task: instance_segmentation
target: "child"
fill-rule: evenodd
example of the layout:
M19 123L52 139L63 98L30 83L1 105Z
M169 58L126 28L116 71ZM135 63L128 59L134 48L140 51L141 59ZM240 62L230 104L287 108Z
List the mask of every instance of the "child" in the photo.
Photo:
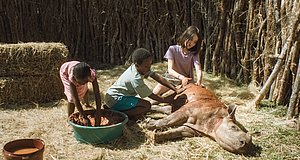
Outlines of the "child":
M153 93L144 82L144 78L148 78L149 76L158 82L167 87L173 90L177 93L181 93L184 89L176 89L175 86L151 70L152 60L153 58L151 53L147 50L143 48L139 48L134 51L132 55L132 64L118 79L107 91L105 98L106 105L113 110L117 110L123 112L128 115L129 119L137 120L144 116L151 108L151 103L143 98L148 97L159 102L166 103L171 103L174 97L162 97ZM135 96L139 94L140 98Z
M184 31L178 39L177 44L178 45L174 45L170 46L165 55L164 58L168 59L168 69L166 75L166 77L173 79L178 82L182 84L183 86L189 83L194 81L193 66L194 65L196 72L197 78L196 85L203 85L201 84L202 78L202 73L199 59L198 52L200 44L199 37L199 30L198 28L194 26L190 26ZM153 89L153 93L160 95L168 91L169 89L161 84L157 84L155 88Z
M91 125L89 120L83 109L80 101L83 100L87 108L88 107L92 107L89 105L88 98L88 82L91 82L93 86L93 90L95 98L96 104L97 109L96 107L95 125L99 125L100 123L100 117L101 101L100 92L96 76L96 72L95 70L90 68L90 67L87 63L83 62L75 61L71 61L63 64L60 69L60 75L62 82L64 86L64 92L67 98L68 102L67 106L68 116L69 116L74 112L75 108L76 107L79 112L83 117L85 119L85 123L89 126Z

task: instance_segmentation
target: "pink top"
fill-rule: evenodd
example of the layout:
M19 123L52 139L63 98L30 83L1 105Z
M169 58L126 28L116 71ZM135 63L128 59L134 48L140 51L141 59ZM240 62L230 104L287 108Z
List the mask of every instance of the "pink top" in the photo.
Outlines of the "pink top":
M73 83L76 87L79 99L80 100L82 100L84 96L88 89L88 83L81 85L80 84L76 82L75 78L73 76L73 69L76 64L81 63L78 61L71 61L63 64L60 69L60 75L62 82L64 86L64 92L68 100L68 102L70 102L74 103L73 97L71 94L70 88L70 84ZM90 69L91 73L90 77L88 78L88 82L93 82L96 76L96 72L95 69Z
M194 81L193 66L201 64L200 63L198 54L195 54L194 56L193 52L188 52L187 54L183 54L183 52L181 46L177 45L173 45L171 46L170 46L165 55L164 58L169 59L174 61L174 67L173 69L180 74L181 74L186 77L192 78Z

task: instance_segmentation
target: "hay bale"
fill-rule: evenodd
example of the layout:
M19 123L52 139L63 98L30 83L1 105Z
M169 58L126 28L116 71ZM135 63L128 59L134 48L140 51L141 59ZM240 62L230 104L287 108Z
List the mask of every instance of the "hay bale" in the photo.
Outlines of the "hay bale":
M49 73L58 72L60 67L66 60L68 54L68 50L66 46L61 43L46 43L42 42L40 43L36 43L31 42L31 43L6 44L0 44L0 77L15 76L21 76L40 75Z
M59 75L60 66L67 60L68 50L66 46L60 43L34 43L5 44L0 44L0 103L15 103L19 104L31 102L47 102L63 98L63 87Z
M61 99L64 95L63 94L63 86L57 73L52 75L34 76L11 77L0 77L0 103L10 104L14 103L15 104L22 104L30 102L34 102L38 103L43 102L49 102L55 100Z

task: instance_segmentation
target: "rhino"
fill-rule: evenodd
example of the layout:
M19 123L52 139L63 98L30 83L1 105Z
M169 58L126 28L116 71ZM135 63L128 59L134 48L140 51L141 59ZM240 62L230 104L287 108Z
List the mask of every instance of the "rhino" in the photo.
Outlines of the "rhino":
M172 106L174 112L161 119L155 120L154 118L147 121L145 127L150 130L155 130L154 137L155 142L160 142L185 137L202 136L206 136L217 142L220 146L226 150L236 154L248 154L253 147L252 138L246 129L236 120L235 115L236 108L235 105L231 105L227 106L222 102L218 98L215 94L206 88L192 84L188 84L185 91L179 95L174 96L174 103ZM154 110L167 111L164 108L153 105L152 109ZM164 128L168 128L168 130L163 130ZM181 107L175 111L174 110L179 107Z

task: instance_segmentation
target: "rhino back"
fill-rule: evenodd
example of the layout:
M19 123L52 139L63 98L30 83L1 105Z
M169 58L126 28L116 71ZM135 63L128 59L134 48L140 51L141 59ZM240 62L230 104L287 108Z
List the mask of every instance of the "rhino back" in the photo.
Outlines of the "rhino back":
M197 86L193 84L190 84L185 87L187 88L182 94L182 95L186 95L187 99L187 102L191 102L201 100L218 100L218 99L215 94L208 89L203 87Z

